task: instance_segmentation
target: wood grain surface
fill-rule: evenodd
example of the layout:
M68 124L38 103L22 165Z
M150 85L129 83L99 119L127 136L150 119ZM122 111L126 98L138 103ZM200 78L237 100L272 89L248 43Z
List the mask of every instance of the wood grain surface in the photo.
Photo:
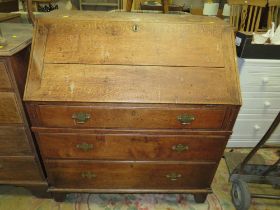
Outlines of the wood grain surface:
M15 94L11 92L0 92L0 125L3 124L19 123L23 123L23 121L19 111L18 104L17 105Z
M218 161L223 152L226 142L226 138L223 136L187 135L148 135L144 133L124 134L110 134L110 133L95 135L97 134L64 133L37 133L38 138L37 138L42 156L45 158L58 159L80 159L113 160L183 160L188 161L192 160L201 161ZM179 150L182 147L186 149Z
M6 64L5 65L4 61L0 60L0 91L1 89L5 90L9 89L8 90L12 88L10 79L9 79L7 71Z
M49 160L46 164L50 182L52 186L60 188L61 187L70 188L89 189L93 188L122 189L126 188L133 189L139 189L143 188L148 189L156 189L177 188L181 189L188 188L209 188L211 182L213 177L212 175L216 168L216 164L206 163L178 163L174 164L166 162L141 162L143 163L135 162L125 162L83 161L59 160L55 161ZM173 181L166 177L168 175L174 173L182 175L178 179ZM87 173L89 176L83 176L83 174Z
M24 127L0 126L0 156L17 156L28 155L32 155L33 153L29 144L25 129Z
M143 128L147 129L160 128L166 128L170 129L174 128L211 129L222 129L227 107L213 108L210 107L206 108L197 107L183 108L171 108L159 106L147 106L137 107L131 106L125 107L115 104L111 104L106 106L77 106L41 105L37 106L37 110L40 124L38 126L47 127L60 127L85 128L89 127L96 128L136 128L138 129ZM77 123L73 118L73 114L81 112L89 114L91 118L82 124ZM181 124L177 118L183 115L192 115L195 119L187 125Z
M236 67L231 28L214 18L196 17L190 17L186 15L166 15L111 13L88 13L88 17L78 11L63 16L56 14L38 20L34 35L32 55L25 95L25 101L64 101L87 102L157 103L198 104L241 104ZM147 17L155 17L153 23Z
M41 175L38 168L37 164L32 156L28 157L29 156L20 156L18 157L0 157L0 178L1 182L5 181L9 182L14 181L41 181L42 179Z

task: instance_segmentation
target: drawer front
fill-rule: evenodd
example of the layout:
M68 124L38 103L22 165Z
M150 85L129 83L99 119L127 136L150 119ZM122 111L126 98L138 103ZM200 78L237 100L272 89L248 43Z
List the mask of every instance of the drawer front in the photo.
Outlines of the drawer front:
M259 74L265 73L271 75L280 75L280 64L279 60L274 60L277 62L271 62L272 60L266 63L259 63L258 61L262 60L260 59L258 60L251 60L255 63L250 63L246 62L240 65L239 66L241 74L246 73L252 74L261 73ZM269 63L270 62L272 63Z
M263 86L264 89L267 86L279 86L280 80L280 74L278 75L272 75L264 73L255 73L253 74L245 74L241 76L240 80L241 86Z
M163 135L127 134L129 135L121 134L103 134L99 135L87 134L71 134L49 133L39 133L37 138L41 153L46 158L65 158L111 160L194 160L215 161L219 161L226 143L225 137L221 136L203 136Z
M0 181L29 181L37 181L42 180L38 167L33 157L0 157Z
M12 87L10 80L8 76L7 70L6 68L6 64L5 66L4 62L0 61L0 89L11 89Z
M25 131L24 127L13 127L1 126L0 129L0 156L7 156L12 155L10 156L25 155L32 155L31 147L30 147Z
M61 160L59 161L47 161L47 171L49 179L51 185L58 188L82 188L87 189L91 188L102 189L164 189L209 188L216 169L216 164L173 164L149 162L144 163L130 162L113 162L77 161L65 161Z
M232 138L238 138L242 137L251 138L257 138L264 135L265 133L269 128L273 121L273 119L238 119L235 124L233 130Z
M15 123L22 123L22 119L20 114L16 100L15 94L11 92L0 92L0 124Z
M107 128L143 128L147 129L164 128L176 128L174 129L183 128L208 129L218 129L222 128L224 119L226 114L226 108L178 108L174 109L163 107L152 108L140 107L115 107L113 106L109 107L71 106L39 105L39 113L41 125L39 126L54 127L84 127Z
M273 98L254 98L254 95L252 95L252 98L246 98L243 100L243 104L242 109L261 109L265 110L274 109L279 110L280 108L280 94L278 94L279 98L278 99L277 94L274 95L277 97Z

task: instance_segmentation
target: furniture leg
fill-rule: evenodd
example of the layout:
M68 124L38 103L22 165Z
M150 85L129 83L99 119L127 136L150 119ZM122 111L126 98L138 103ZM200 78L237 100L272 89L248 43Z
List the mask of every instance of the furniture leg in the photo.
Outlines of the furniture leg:
M206 193L197 193L199 194L194 194L194 198L196 203L204 203L206 199L208 194Z

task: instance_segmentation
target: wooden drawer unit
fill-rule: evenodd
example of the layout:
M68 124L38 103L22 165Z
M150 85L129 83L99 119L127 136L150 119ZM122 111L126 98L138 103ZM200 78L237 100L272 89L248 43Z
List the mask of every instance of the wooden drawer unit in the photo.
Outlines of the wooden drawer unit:
M33 155L33 152L30 146L26 132L25 128L22 126L17 127L13 126L0 126L0 156L13 156L28 155Z
M68 127L77 128L81 127L92 128L113 128L154 129L176 129L180 128L201 129L222 129L227 109L226 107L219 107L209 108L201 106L186 108L159 106L153 106L149 105L143 106L120 106L117 104L113 105L105 106L71 106L49 105L41 105L37 106L38 117L36 118L39 121L38 126L49 127Z
M121 12L103 13L71 11L63 19L58 13L38 18L36 23L28 75L24 96L32 126L44 163L50 186L49 191L54 192L55 200L61 200L59 196L69 192L138 192L194 193L197 202L203 202L210 191L211 183L229 137L241 104L238 75L235 60L235 49L233 31L227 24L219 19L186 15L136 14Z
M80 161L61 161L47 161L46 165L47 165L50 174L50 183L57 188L78 188L76 187L87 189L95 188L100 189L162 189L209 188L213 177L213 173L216 168L216 164L206 163L190 163L186 164L154 162L114 162Z
M12 92L0 92L0 125L2 124L19 123L23 123L23 121L20 113L19 110L16 97L14 93Z
M6 66L4 62L0 60L0 82L1 80L0 85L0 90L3 89L11 89L12 87L10 79L9 79Z
M38 163L36 162L35 161L34 157L0 157L0 178L1 176L0 182L1 184L5 183L9 183L12 184L14 180L14 182L21 182L19 181L26 182L38 182L42 181L42 176L40 172L38 167Z
M223 152L223 149L226 143L226 138L223 136L187 135L163 135L159 133L155 135L139 134L135 133L129 134L80 134L76 133L72 134L58 133L38 133L37 139L41 149L41 153L44 158L59 159L85 159L108 160L181 160L212 161L218 161Z
M42 168L39 159L33 140L30 128L22 99L26 80L32 33L32 27L28 24L4 23L0 23L0 27L3 35L7 40L8 44L0 48L0 184L8 184L18 186L22 186L30 190L34 195L41 196L46 195L47 185L45 177L45 173Z
M243 100L243 104L233 129L233 134L228 143L228 147L253 147L257 144L268 129L280 110L280 60L264 59L250 59L238 58L238 62L240 67L240 81ZM276 137L271 137L267 144L278 144Z

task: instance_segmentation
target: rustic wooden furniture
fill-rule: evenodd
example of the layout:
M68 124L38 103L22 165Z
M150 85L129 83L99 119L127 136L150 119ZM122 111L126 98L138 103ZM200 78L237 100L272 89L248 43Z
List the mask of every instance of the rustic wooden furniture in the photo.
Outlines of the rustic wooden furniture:
M79 0L80 10L89 10L106 11L120 9L122 9L122 0Z
M203 202L211 190L210 186L237 115L241 102L238 75L235 59L234 38L232 28L220 19L200 16L113 12L109 13L72 11L63 14L57 13L36 19L32 51L24 98L44 163L50 186L49 191L54 192L55 200L61 200L65 193L69 192L168 193L193 193L197 202Z
M47 189L47 183L38 158L34 145L32 136L26 116L22 101L27 70L31 39L32 27L28 25L8 23L0 23L0 27L3 35L7 40L7 45L3 46L0 46L0 184L10 184L18 186L23 186L31 190L31 192L42 197Z
M254 32L258 31L262 12L267 3L267 0L228 0L229 5L231 6L230 23L235 29L237 31L250 32Z
M18 1L16 0L0 0L0 12L8 13L9 12L18 11L19 9L18 5Z
M143 10L153 10L162 11L162 5L147 5L143 3L140 2L140 9ZM183 6L177 5L169 5L168 7L168 11L174 11L178 12L183 11Z
M12 13L0 13L0 22L4 22L5 20L5 22L16 18L20 17L20 14Z
M280 24L280 0L268 0L269 11L268 14L268 19L267 24L268 28L271 28L272 25L271 25L273 21L275 23L276 27Z
M162 3L161 9L163 12L164 13L168 13L169 9L168 2L168 0L161 0L161 5ZM127 0L126 7L126 11L129 12L130 12L132 8L133 0Z

